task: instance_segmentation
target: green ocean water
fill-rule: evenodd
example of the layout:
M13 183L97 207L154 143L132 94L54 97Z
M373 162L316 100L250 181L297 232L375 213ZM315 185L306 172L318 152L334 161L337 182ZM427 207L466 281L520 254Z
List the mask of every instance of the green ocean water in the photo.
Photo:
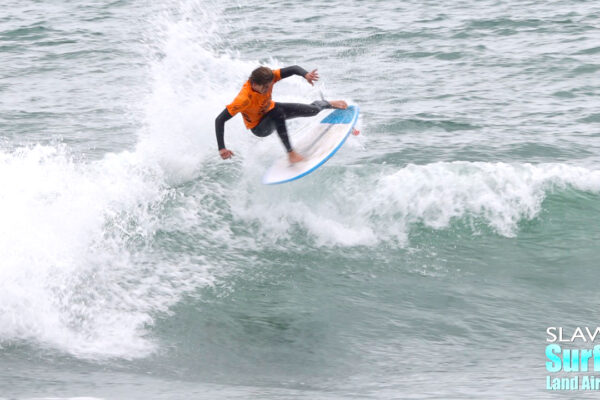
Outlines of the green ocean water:
M593 398L596 391L547 391L547 327L596 327L598 248L600 240L599 5L591 1L571 2L463 1L445 5L434 2L351 1L271 2L172 1L8 2L0 7L0 236L0 398L203 399L225 398L306 399ZM246 132L239 117L226 123L226 143L237 155L230 161L219 160L213 120L234 97L250 72L260 63L275 68L295 64L320 71L321 81L313 88L297 76L281 81L274 89L275 101L310 103L322 94L361 106L360 136L351 138L324 167L297 182L271 187L260 184L262 173L282 149L276 136L260 139ZM294 120L289 123L292 139L310 121Z

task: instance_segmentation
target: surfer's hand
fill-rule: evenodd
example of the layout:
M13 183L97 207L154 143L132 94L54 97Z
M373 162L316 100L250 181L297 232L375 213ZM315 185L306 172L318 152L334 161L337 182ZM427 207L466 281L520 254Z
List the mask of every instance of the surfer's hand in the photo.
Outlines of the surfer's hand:
M292 151L288 153L288 155L290 163L296 163L304 160L304 158L299 154L292 150Z
M219 152L222 159L227 159L231 158L234 154L233 152L225 148L221 149L220 148Z
M308 73L304 76L305 78L308 82L309 83L314 86L314 82L318 81L319 80L319 76L317 72L317 69L314 69L314 70Z

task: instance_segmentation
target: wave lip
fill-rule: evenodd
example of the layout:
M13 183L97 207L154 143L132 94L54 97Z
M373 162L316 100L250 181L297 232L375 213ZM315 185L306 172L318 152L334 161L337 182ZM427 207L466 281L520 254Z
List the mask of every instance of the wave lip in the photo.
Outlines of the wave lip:
M538 165L476 162L458 162L440 162L421 166L417 165L410 165L397 172L381 178L377 183L371 211L376 215L397 221L404 225L420 222L430 227L438 229L448 227L452 220L463 218L482 218L500 235L511 237L516 235L519 221L533 219L539 214L544 200L548 192L570 186L578 190L600 193L600 172L563 164L542 164Z
M467 222L477 234L477 226L485 225L500 236L515 237L518 233L519 223L539 217L543 203L549 194L569 188L596 194L600 192L600 171L564 164L518 164L456 161L452 162L439 162L422 165L411 164L391 172L388 167L371 165L358 168L326 168L314 177L303 179L296 184L274 190L267 189L253 192L250 196L237 196L228 200L235 216L249 226L253 226L272 243L297 242L300 226L310 241L319 246L376 246L383 242L394 243L402 247L409 245L411 233L423 226L438 230L450 228L457 221Z

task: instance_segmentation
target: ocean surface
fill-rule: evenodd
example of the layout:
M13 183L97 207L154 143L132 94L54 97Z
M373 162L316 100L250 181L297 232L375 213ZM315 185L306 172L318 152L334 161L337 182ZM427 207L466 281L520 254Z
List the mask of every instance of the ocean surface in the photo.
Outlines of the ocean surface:
M546 389L546 327L598 326L600 256L600 4L596 1L463 0L459 1L210 1L206 0L28 1L4 0L0 11L0 399L440 399L597 398L598 392L551 392ZM240 116L226 123L226 144L237 156L225 162L218 156L213 119L233 99L252 70L260 64L276 68L295 64L320 71L321 79L314 88L296 76L275 85L274 100L309 103L323 95L361 106L360 136L350 138L336 156L316 172L296 182L272 187L260 184L262 173L284 150L276 135L259 139L245 131ZM311 120L304 119L289 122L293 140Z

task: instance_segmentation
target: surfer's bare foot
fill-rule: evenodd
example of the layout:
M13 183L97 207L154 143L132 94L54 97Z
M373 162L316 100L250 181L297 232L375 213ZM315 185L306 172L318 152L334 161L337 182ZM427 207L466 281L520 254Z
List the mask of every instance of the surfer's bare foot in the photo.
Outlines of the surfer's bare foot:
M299 154L292 150L292 151L288 153L288 155L290 163L296 163L304 160L304 158Z
M332 100L334 101L329 101L329 103L333 108L338 109L346 109L348 106L346 102L342 100Z
M353 128L352 133L354 136L358 136L360 133L360 131L356 129Z

